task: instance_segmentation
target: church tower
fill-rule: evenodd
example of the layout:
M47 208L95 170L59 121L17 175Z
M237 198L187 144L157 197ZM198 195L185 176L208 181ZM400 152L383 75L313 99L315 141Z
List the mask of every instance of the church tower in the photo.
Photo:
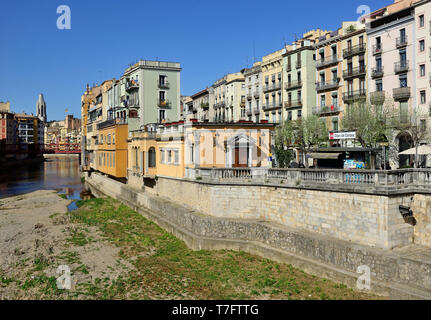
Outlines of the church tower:
M36 105L37 112L36 113L37 117L43 122L46 123L47 119L46 112L46 104L43 97L43 94L40 94Z

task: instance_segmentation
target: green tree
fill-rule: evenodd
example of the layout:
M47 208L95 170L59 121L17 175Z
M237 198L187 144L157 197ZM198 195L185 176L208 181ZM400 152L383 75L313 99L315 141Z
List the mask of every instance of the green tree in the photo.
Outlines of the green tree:
M306 157L312 148L320 147L321 146L328 141L328 131L324 122L324 121L315 115L310 115L303 119L293 120L287 121L277 128L275 143L277 148L284 148L285 147L290 148L294 147L302 151L306 160ZM305 166L308 167L308 161L305 161Z
M389 103L384 105L373 105L367 103L363 104L354 104L347 109L344 115L341 126L344 131L355 131L357 141L365 148L374 148L378 147L379 142L387 142L383 140L389 141L393 133L394 121L395 117L394 116L393 104Z

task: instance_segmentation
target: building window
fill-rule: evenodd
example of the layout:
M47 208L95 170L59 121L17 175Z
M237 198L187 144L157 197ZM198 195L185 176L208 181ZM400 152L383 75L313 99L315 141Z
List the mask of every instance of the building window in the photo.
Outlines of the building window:
M420 52L424 52L425 50L425 40L420 40L419 43L419 50Z
M179 163L179 150L174 150L174 161L175 161L174 163L178 165Z
M160 151L160 160L161 158L160 162L162 163L165 163L165 151L166 150L162 149Z
M399 77L400 84L400 88L407 87L408 85L407 79L407 75L405 74L401 75Z
M333 131L338 131L338 120L339 119L335 118L332 120L333 127Z
M163 122L165 119L165 110L159 110L159 122Z
M297 117L298 119L302 117L302 110L298 110L297 113Z
M423 77L424 77L426 72L425 69L425 64L421 64L423 65L420 65L420 76Z
M423 91L420 91L420 98L421 104L425 104L426 102L426 94L425 90L421 90Z
M149 149L148 154L148 164L149 168L153 168L156 167L156 153L154 148L153 147Z
M378 79L380 80L376 80L376 91L380 92L383 91L383 86L382 79Z
M425 20L424 19L424 15L420 15L419 18L419 26L420 28L424 27Z
M290 120L288 121L292 120L292 111L289 111L288 114L288 119L286 120Z
M167 160L168 164L171 164L172 160L172 150L168 150L168 159Z

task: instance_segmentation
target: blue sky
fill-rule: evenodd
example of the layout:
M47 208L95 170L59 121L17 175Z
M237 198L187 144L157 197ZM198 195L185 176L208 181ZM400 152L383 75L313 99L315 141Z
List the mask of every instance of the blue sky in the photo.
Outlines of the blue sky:
M10 100L12 111L34 113L38 94L43 92L47 105L48 120L64 119L66 107L70 114L80 117L80 97L87 84L100 83L103 79L119 78L129 64L141 58L180 62L183 69L181 73L181 92L185 95L190 95L210 85L226 73L235 72L251 64L254 56L258 59L271 52L282 48L284 42L289 43L310 29L317 28L332 30L339 28L342 21L354 21L361 15L356 12L359 5L368 5L372 11L392 3L392 0L375 0L367 2L363 0L302 1L272 0L263 1L243 0L218 1L198 0L171 1L135 0L122 1L114 0L24 0L18 1L0 0L0 101ZM57 7L64 4L71 8L71 30L58 30L56 24L58 16Z

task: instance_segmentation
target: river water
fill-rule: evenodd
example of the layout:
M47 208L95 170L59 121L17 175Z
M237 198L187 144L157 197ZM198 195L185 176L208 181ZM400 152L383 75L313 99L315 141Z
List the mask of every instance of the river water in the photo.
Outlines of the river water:
M72 156L59 156L46 159L46 161L39 164L35 164L15 169L1 170L0 175L0 199L3 198L32 192L37 190L46 189L53 189L58 190L60 194L65 194L69 200L77 200L87 198L88 194L84 191L79 172L79 158ZM70 210L77 208L74 202L69 207Z

